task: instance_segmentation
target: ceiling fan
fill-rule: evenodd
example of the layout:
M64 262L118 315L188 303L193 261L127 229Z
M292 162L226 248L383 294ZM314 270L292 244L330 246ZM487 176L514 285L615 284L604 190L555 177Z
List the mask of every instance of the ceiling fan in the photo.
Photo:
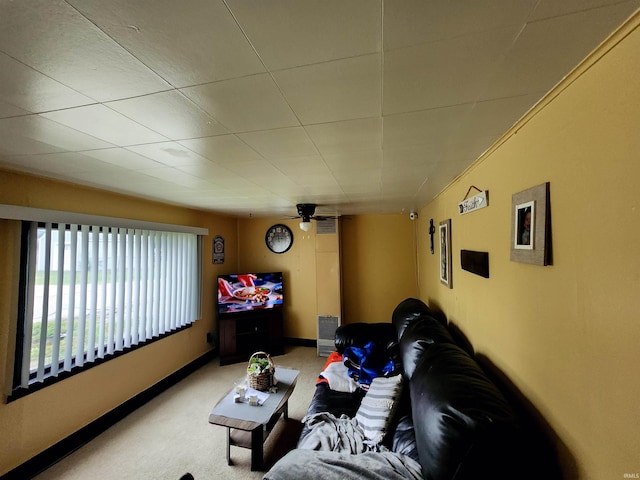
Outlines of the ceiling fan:
M321 221L329 219L334 219L338 217L334 216L314 215L317 205L308 203L296 204L298 216L293 218L301 218L301 222L299 224L300 229L304 231L309 231L311 228L311 219Z

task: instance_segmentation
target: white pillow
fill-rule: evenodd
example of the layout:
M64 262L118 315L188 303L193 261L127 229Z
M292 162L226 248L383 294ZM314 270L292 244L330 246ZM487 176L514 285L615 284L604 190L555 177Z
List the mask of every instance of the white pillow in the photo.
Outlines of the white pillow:
M355 418L358 424L362 428L365 438L369 441L376 444L380 444L386 434L394 412L398 404L402 390L402 375L398 375L391 377L378 377L374 378L356 413Z

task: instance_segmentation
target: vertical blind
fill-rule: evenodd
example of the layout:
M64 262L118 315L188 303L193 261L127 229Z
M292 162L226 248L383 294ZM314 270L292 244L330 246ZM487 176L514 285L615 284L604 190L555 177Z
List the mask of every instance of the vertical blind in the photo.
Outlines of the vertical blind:
M198 316L199 294L198 239L196 234L88 225L29 222L27 272L21 381L22 387L94 361L157 337L192 323Z

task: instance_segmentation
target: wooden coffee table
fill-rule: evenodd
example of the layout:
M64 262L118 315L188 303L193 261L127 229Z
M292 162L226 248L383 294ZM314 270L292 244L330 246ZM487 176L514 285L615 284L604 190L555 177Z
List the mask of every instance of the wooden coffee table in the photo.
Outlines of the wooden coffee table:
M277 381L277 392L269 394L269 398L260 406L252 406L247 403L235 403L233 398L235 393L233 388L216 404L209 416L209 423L226 427L227 431L227 442L226 447L227 463L231 465L230 447L235 446L251 449L251 471L261 470L263 466L263 446L264 442L282 414L285 420L288 420L288 401L294 389L299 372L298 370L282 368L276 368L274 375Z

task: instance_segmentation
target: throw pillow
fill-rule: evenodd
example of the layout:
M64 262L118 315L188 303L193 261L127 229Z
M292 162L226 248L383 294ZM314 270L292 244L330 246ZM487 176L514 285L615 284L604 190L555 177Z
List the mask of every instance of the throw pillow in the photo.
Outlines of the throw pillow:
M380 444L386 434L399 401L402 389L402 374L391 377L377 377L372 380L370 387L365 395L355 416L357 423L362 428L365 438L369 441L376 444Z

